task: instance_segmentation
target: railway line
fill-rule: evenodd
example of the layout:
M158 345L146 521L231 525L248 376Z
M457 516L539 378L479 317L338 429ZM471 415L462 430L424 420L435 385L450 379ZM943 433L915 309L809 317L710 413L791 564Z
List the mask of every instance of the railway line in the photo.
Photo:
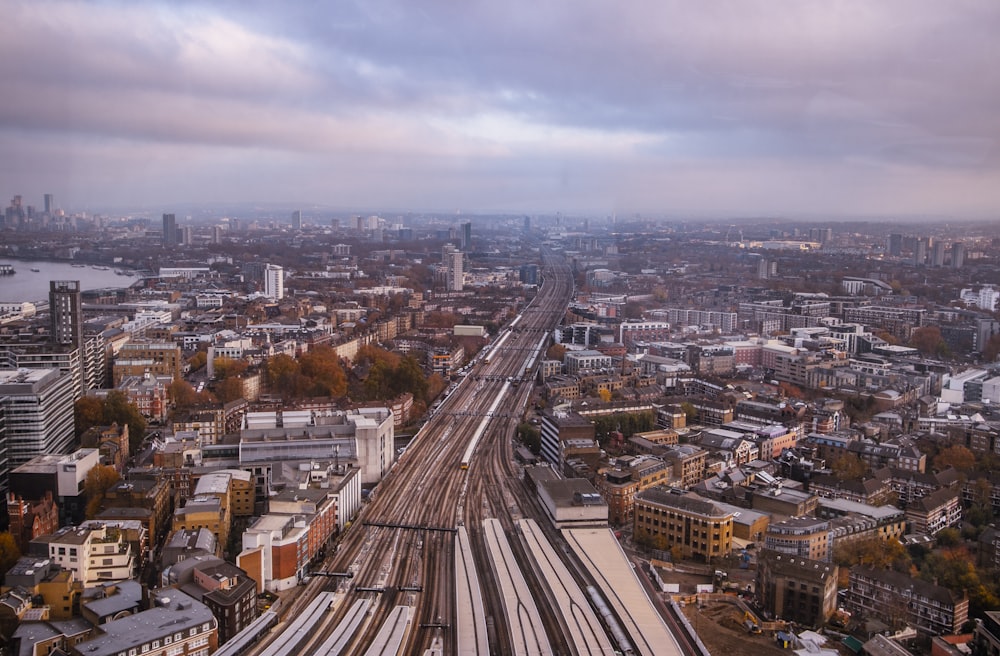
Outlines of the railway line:
M536 501L527 497L512 459L511 439L533 387L516 383L534 372L552 330L560 321L572 292L572 279L566 266L549 262L538 295L500 334L435 411L376 490L320 573L350 573L351 578L314 577L292 605L280 627L297 632L299 654L454 654L477 653L546 654L608 653L606 642L596 638L596 629L579 589L573 594L570 583L558 594L564 603L533 604L555 585L543 572L524 566L538 547L530 541L506 539L517 532L517 521L537 511ZM283 632L275 631L250 653L277 656L288 644ZM597 649L579 643L577 634L586 624L594 634ZM541 556L543 569L561 572L552 548ZM469 621L462 613L476 597L480 602Z

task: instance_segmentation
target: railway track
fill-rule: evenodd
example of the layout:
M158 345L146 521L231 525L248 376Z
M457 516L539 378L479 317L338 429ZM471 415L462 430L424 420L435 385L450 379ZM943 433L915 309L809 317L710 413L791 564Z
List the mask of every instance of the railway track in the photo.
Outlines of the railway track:
M293 618L324 590L336 592L336 605L315 625L312 636L299 653L311 655L332 636L338 625L346 621L360 622L356 634L343 653L364 654L376 641L380 630L398 605L409 606L411 625L401 653L420 654L432 647L445 654L455 654L454 535L429 528L453 528L461 521L467 526L480 577L487 581L489 560L482 551L482 518L491 516L501 522L505 530L513 530L512 513L518 514L526 502L512 461L510 441L530 393L530 384L515 388L511 382L521 377L529 360L537 361L543 333L555 327L565 308L573 287L567 270L549 268L540 291L488 362L481 362L460 387L443 402L381 483L325 564L324 572L353 573L353 579L314 578L292 604L286 618ZM494 619L489 644L496 653L507 653L509 647L500 598L493 585L483 585L487 616ZM557 622L544 610L542 617L556 653L566 653ZM470 438L482 425L481 442L468 470L460 468ZM356 615L359 600L367 600L367 617L361 622ZM266 653L268 640L252 653Z

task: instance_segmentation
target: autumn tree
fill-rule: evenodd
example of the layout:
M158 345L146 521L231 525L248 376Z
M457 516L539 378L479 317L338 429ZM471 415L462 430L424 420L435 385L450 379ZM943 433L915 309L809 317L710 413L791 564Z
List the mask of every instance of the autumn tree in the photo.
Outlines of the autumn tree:
M75 429L78 437L94 426L108 426L116 423L120 426L129 425L129 434L130 450L134 452L138 449L144 439L147 426L147 421L140 411L137 405L130 401L125 393L118 390L111 390L103 399L93 396L84 396L77 400L74 405Z
M307 393L314 396L343 397L347 391L347 379L336 350L326 345L321 345L311 349L299 359L299 363L301 375L307 379Z
M218 357L213 362L214 375L217 380L225 380L229 378L241 376L247 369L249 365L246 361L227 357Z
M989 363L996 362L998 355L1000 355L1000 334L992 335L984 346L981 353L983 361Z
M551 344L546 351L546 359L562 361L567 350L565 346L561 344Z
M0 532L0 571L5 572L9 571L17 562L22 555L13 534L8 531Z
M841 481L861 479L868 470L866 463L859 456L849 453L844 453L831 462L831 470L834 476Z
M226 404L239 399L243 397L244 389L242 378L234 377L227 378L218 383L214 387L214 392L220 403Z
M75 431L77 439L93 426L103 425L104 419L104 401L96 396L83 396L74 403L74 413Z
M913 331L911 335L909 346L918 349L923 355L942 355L947 352L947 347L944 341L939 327L935 326L924 326Z
M97 465L88 472L84 485L84 492L87 498L86 515L87 519L93 519L100 511L107 491L121 479L117 470L112 467L104 465Z
M976 464L976 459L974 454L967 448L961 445L952 445L941 450L933 459L933 467L939 471L952 467L961 472L968 472L972 471Z
M189 366L191 371L196 371L206 366L207 362L207 354L203 351L198 351L187 360Z
M299 363L293 358L285 354L279 354L268 359L265 369L271 391L280 392L283 396L294 398L300 396L303 386L302 376Z

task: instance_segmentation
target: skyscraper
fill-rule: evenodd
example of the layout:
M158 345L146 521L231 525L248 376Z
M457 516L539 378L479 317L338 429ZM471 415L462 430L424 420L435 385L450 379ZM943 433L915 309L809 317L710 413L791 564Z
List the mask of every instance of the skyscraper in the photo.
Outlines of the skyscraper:
M954 242L952 245L952 249L951 266L954 268L961 268L964 266L965 248L963 242Z
M44 194L44 210L45 214L50 215L55 211L54 200L53 194Z
M921 266L925 264L927 258L928 238L918 238L914 249L913 260L914 265Z
M945 258L945 243L940 240L935 240L932 247L931 258L931 262L933 266L938 267L944 266Z
M176 218L174 214L168 214L164 213L162 217L162 227L163 237L162 242L164 246L173 245L178 243L177 234Z
M294 230L301 230L302 226L301 211L297 210L292 212L291 218L292 228Z
M265 295L274 300L281 300L284 296L284 291L283 268L276 265L266 264L264 274L264 291Z
M462 250L470 250L471 246L472 234L472 222L467 222L462 225L462 233L461 246Z
M49 303L50 323L50 339L54 344L79 346L82 342L83 332L83 317L80 281L50 281Z
M445 244L443 252L443 263L447 267L446 282L446 287L448 291L462 291L464 287L463 253L459 251L451 244Z
M890 256L898 257L902 254L903 239L903 235L899 233L892 233L889 237L888 250Z

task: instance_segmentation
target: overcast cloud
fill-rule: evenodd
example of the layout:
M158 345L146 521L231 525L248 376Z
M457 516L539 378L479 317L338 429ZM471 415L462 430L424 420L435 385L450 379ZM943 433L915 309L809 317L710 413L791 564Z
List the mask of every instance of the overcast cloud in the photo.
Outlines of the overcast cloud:
M598 215L632 211L676 215L859 215L995 217L1000 206L1000 4L993 0L745 0L598 2L584 0L513 2L370 0L352 2L31 2L5 1L0 45L0 192L39 205L42 193L53 193L65 209L200 202L273 201L344 207L578 212Z

